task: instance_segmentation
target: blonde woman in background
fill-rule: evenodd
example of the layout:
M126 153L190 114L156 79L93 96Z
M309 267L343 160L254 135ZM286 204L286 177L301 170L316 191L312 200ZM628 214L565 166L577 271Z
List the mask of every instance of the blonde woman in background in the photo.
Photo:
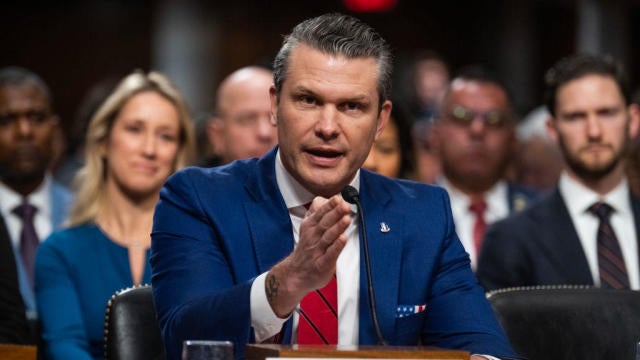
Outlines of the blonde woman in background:
M47 359L95 359L103 357L103 330L105 305L115 291L132 285L151 282L148 254L153 216L161 187L169 175L192 162L195 141L193 126L187 107L178 90L160 73L133 72L122 81L100 107L91 121L87 133L86 163L77 177L78 193L68 221L69 228L52 234L39 248L36 261L36 296L41 319Z

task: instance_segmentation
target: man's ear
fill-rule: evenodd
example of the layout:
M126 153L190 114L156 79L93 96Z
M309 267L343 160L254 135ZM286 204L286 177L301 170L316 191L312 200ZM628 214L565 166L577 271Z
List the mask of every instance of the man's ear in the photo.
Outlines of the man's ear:
M378 116L376 132L374 139L375 141L382 133L387 124L389 120L392 108L392 101L386 100L382 105Z
M546 121L546 127L547 133L554 143L558 144L558 135L556 127L555 119L553 116L549 116Z
M54 115L51 116L50 120L53 124L57 126L61 126L60 116L59 118L59 116L54 114Z
M224 121L220 116L214 115L207 120L207 124L206 131L208 140L212 150L215 155L220 156L224 147Z
M640 106L637 104L633 104L628 107L629 127L629 138L633 138L637 137L640 125Z
M277 111L279 100L277 92L274 85L270 85L269 92L271 104L271 109L270 122L273 126L277 126Z

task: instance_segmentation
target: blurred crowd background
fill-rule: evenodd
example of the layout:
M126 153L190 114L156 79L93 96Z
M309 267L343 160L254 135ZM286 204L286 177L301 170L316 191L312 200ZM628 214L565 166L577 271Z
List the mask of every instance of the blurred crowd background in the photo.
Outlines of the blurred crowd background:
M0 36L3 46L0 66L19 65L40 74L53 90L55 110L60 116L71 146L82 131L73 127L74 119L82 116L87 99L135 69L161 71L174 81L185 95L196 119L203 119L212 108L215 90L224 77L238 68L249 65L269 65L285 34L300 20L326 12L337 11L355 15L376 28L391 44L395 52L394 98L408 100L411 89L409 65L417 52L428 49L440 54L452 70L469 63L482 63L494 69L513 93L516 110L523 116L541 103L543 73L556 60L571 53L583 51L611 54L625 65L636 88L640 81L640 1L634 0L490 0L486 1L456 0L451 1L391 0L386 11L360 12L352 10L361 0L298 1L294 0L245 0L223 1L185 0L70 0L62 2L5 1L0 4Z

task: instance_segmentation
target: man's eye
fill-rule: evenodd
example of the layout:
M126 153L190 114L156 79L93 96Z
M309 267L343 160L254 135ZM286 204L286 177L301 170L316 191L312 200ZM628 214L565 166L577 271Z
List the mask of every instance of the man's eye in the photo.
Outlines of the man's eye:
M41 123L45 122L48 118L48 114L44 112L40 111L31 111L26 114L27 118L31 121L35 122L36 123Z
M16 115L12 114L1 114L0 117L0 126L7 126L12 124L16 121L18 117Z
M563 118L563 120L571 122L577 121L585 118L586 117L582 114L576 113L570 113L572 114L567 114L561 118Z
M315 98L311 96L307 95L303 95L299 97L299 101L305 104L314 104L315 102Z
M357 110L359 108L359 104L354 102L349 102L345 104L345 108L348 110Z
M610 117L618 114L618 109L613 108L609 108L607 109L603 109L599 111L599 114L602 116Z

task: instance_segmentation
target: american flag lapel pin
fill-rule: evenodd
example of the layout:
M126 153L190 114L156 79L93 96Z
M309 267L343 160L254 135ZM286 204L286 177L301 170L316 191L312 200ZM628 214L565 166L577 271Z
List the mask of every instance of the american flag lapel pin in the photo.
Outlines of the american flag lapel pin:
M389 226L384 222L381 222L380 225L380 230L382 233L386 233L390 231L391 230Z

